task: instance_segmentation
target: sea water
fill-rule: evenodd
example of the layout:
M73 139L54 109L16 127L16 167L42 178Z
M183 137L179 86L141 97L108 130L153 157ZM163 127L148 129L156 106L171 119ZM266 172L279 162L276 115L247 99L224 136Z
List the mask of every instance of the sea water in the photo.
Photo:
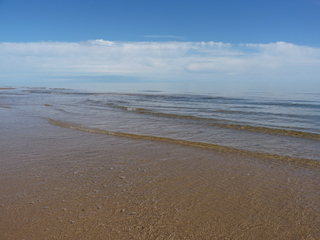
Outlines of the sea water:
M168 141L181 141L191 143L204 144L204 146L216 145L245 151L313 160L320 160L320 94L294 93L281 94L262 92L232 94L220 93L208 93L204 94L192 93L174 93L144 91L132 93L111 93L88 92L65 89L33 88L20 88L12 90L0 89L0 108L13 108L38 118L45 118L51 123L76 130L81 130L140 138L146 136L153 140Z

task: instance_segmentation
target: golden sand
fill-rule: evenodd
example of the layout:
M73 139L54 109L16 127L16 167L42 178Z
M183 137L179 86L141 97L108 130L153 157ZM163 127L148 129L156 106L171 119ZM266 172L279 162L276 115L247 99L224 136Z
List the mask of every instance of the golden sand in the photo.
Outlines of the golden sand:
M0 239L239 239L320 239L320 173L319 167L303 166L288 162L283 162L257 156L251 156L239 153L200 148L170 143L89 133L53 126L43 119L35 123L36 131L32 126L15 132L10 130L1 136L0 177L1 196L0 201Z

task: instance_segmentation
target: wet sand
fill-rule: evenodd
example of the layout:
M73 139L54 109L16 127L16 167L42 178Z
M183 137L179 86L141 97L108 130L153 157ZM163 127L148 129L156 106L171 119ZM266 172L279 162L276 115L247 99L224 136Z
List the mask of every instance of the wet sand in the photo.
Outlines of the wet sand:
M49 124L47 120L31 116L13 109L0 108L1 113L0 148L0 192L0 239L320 239L320 167L304 166L257 156L186 146L170 143L97 134L68 129Z

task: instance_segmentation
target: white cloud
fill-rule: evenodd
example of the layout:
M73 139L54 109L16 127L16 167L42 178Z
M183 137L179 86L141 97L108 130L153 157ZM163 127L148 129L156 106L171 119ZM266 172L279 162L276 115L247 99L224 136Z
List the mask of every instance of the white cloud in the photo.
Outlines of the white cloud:
M183 39L184 37L169 35L146 35L142 37L151 38L172 38L179 39Z
M231 78L240 80L251 78L268 79L273 78L288 79L301 77L320 80L320 49L281 42L266 44L248 44L232 45L227 43L207 42L118 42L99 40L92 40L83 42L45 42L23 43L0 43L0 82L27 75L34 77L51 78L58 77L65 78L77 76L100 76L104 75L123 76L147 78L151 80L168 79L183 80L187 79L192 80L204 79L212 81L216 79L226 79Z

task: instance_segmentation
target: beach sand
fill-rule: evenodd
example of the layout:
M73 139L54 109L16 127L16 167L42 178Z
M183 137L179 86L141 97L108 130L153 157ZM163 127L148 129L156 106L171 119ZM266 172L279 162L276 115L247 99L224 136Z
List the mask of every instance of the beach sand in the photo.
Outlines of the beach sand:
M26 115L13 109L1 108L0 167L0 239L287 239L320 239L320 169L316 167L297 165L292 163L238 153L224 152L169 143L89 133L63 128L49 124L46 119Z

